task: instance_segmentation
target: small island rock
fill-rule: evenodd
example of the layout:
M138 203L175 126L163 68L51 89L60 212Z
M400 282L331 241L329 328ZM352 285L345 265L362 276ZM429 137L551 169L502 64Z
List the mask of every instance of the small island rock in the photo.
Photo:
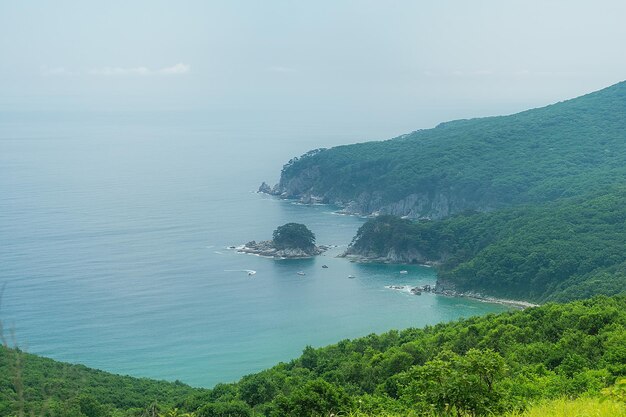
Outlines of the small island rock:
M273 240L268 240L257 242L253 240L238 248L238 252L247 253L276 258L289 258L294 259L303 258L307 258L318 255L329 249L328 246L321 245L319 246L315 245L315 236L305 225L296 223L288 223L277 228L273 234Z
M272 187L265 182L262 182L257 192L259 193L272 194Z

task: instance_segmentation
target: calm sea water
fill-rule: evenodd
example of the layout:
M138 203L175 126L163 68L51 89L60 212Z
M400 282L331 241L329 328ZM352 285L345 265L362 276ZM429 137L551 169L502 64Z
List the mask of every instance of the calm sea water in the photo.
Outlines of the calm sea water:
M325 133L323 127L259 129L254 123L235 126L210 122L195 114L0 113L0 283L5 285L0 314L6 328L12 328L19 344L29 352L118 373L180 381L207 388L218 382L226 382L298 356L306 345L320 346L389 329L432 324L461 317L505 310L502 306L425 294L419 297L385 287L389 285L413 285L435 282L435 272L429 268L355 264L335 257L350 241L364 219L337 215L327 206L301 206L254 193L261 180L277 180L281 164L311 148L353 141L357 138ZM234 253L225 247L269 238L275 227L288 222L306 223L316 234L320 243L340 246L325 255L312 260L276 260ZM252 277L243 270L256 270Z

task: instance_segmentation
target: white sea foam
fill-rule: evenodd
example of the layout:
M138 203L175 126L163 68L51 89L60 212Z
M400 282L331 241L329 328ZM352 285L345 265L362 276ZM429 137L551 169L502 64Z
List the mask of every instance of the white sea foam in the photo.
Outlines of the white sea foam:
M250 276L254 275L258 272L256 270L244 269L240 270L223 270L226 272L245 272Z
M389 286L385 286L385 288L390 289L397 291L405 292L410 293L412 287L408 285L387 285Z

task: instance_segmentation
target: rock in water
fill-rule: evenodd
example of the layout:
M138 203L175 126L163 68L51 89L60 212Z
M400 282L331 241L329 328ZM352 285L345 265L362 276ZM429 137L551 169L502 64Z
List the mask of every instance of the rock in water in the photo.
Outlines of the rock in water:
M270 194L272 193L272 189L266 182L262 182L257 192L260 193Z

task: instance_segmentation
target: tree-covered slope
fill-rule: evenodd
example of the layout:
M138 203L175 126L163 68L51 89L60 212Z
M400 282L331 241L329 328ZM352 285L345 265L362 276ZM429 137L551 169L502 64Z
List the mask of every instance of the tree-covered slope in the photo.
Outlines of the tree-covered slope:
M198 417L292 416L297 417L341 415L392 415L487 416L522 409L538 401L565 397L574 398L584 394L599 395L600 391L626 375L626 296L602 297L564 304L552 304L520 311L466 319L439 325L369 336L318 349L307 347L298 359L246 377L233 384L220 384L211 390L194 390L181 384L172 384L112 375L28 355L21 356L22 362L16 368L15 351L0 350L0 415L18 415L20 391L24 394L26 414L34 409L34 415L87 417L160 415L173 417L191 413ZM16 389L20 380L24 389Z
M66 364L20 351L0 346L0 416L48 416L71 417L139 416L150 415L147 410L164 410L172 407L193 393L202 393L206 390L192 388L180 382L171 383L142 378L115 375L83 366Z
M367 214L377 212L402 216L440 218L469 209L485 211L520 203L548 201L562 197L579 195L591 187L619 183L626 179L626 81L606 89L564 102L508 116L463 120L445 123L433 129L417 131L388 141L363 143L313 151L284 165L279 185L271 192L289 198L314 199L343 206L349 211Z
M487 213L475 213L461 214L437 221L412 221L390 216L383 216L370 220L361 227L347 253L372 258L384 258L394 261L423 263L429 261L438 262L438 279L441 285L455 288L461 291L478 291L489 295L543 302L552 300L563 301L590 297L597 294L613 295L626 291L626 189L618 188L589 197L575 197L541 205L523 206Z
M211 392L188 399L182 407L188 411L195 411L199 416L226 415L212 412L216 410L240 410L231 415L284 416L326 416L362 412L371 415L421 415L433 411L443 416L491 415L522 408L541 399L575 397L586 393L595 394L626 373L626 296L609 298L601 297L563 305L553 304L517 312L473 318L424 328L390 332L342 342L320 349L306 348L302 356L296 360L244 378L236 384L219 385Z

